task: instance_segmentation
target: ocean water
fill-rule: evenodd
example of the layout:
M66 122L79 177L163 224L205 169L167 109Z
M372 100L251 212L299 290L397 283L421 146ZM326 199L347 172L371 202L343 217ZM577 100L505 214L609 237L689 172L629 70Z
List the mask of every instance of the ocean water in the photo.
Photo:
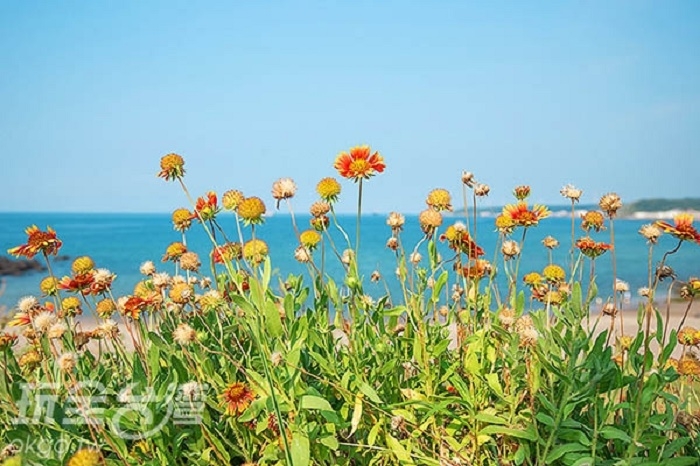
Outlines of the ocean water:
M0 213L0 254L5 254L7 249L26 242L25 227L35 224L43 229L48 225L55 229L63 244L60 254L73 258L83 255L90 255L99 267L108 268L118 276L114 284L115 296L128 294L142 277L138 268L145 260L152 260L161 271L173 273L173 264L159 261L169 243L181 240L181 234L173 229L169 214L81 214L59 213ZM399 285L395 276L396 260L393 252L384 247L390 232L385 215L364 215L361 225L360 273L364 275L366 292L376 298L386 292L386 287L398 296ZM618 278L629 282L633 297L638 288L647 285L648 246L637 232L644 220L617 220L615 227ZM548 218L527 232L520 272L540 271L547 262L547 253L540 241L547 235L555 236L562 244L554 252L554 261L568 270L568 254L570 239L570 218ZM269 244L273 267L278 275L283 278L290 273L305 273L306 268L295 261L293 256L296 240L290 216L278 214L266 219L264 224L256 228L256 236L265 240ZM4 277L6 288L0 299L0 305L11 309L22 296L39 294L38 284L47 273L37 272L18 277ZM700 275L700 246L687 242L667 261L682 280ZM485 258L492 261L497 240L493 218L478 218L477 241L486 252ZM596 261L597 283L602 296L607 297L612 286L611 255L607 253ZM187 234L188 246L205 259L211 250L211 242L196 222ZM416 216L407 216L402 239L406 248L412 248L422 237ZM336 278L342 276L342 267L331 251L327 249L325 271ZM222 213L218 219L227 236L233 240L237 237L233 215ZM657 263L665 251L674 247L677 241L665 235L655 249L653 261ZM355 216L339 216L340 223L354 242ZM52 263L57 276L70 274L71 260ZM332 227L333 239L341 251L345 244L342 234ZM370 283L368 276L377 269L387 282ZM308 228L309 216L296 216L300 231ZM609 230L595 236L600 241L609 241ZM450 251L441 244L439 250L444 259L450 257ZM422 244L420 251L427 264L427 246ZM445 226L461 218L445 218ZM244 236L250 239L250 228L244 228ZM520 232L516 232L514 239L520 239ZM314 256L319 262L320 250ZM578 230L575 235L582 236L582 231ZM496 265L502 270L502 262Z

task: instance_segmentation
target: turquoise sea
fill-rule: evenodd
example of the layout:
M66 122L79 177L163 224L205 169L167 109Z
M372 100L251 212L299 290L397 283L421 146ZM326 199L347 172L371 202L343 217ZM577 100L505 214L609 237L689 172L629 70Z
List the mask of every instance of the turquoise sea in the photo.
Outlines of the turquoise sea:
M26 242L25 227L35 224L43 229L48 225L54 228L64 244L60 252L73 258L89 254L99 267L107 268L118 275L114 285L115 296L129 293L141 278L139 267L142 262L150 259L163 271L173 274L173 264L159 262L169 242L181 240L181 234L173 230L169 214L0 213L0 254L5 254L7 249ZM366 280L365 290L375 298L385 293L385 284L370 283L369 275L378 269L385 279L390 291L398 292L398 283L394 274L396 262L393 252L384 247L390 232L385 215L365 215L362 220L360 270ZM633 299L638 288L647 285L648 246L637 231L646 222L638 220L617 220L615 226L618 278L629 282ZM568 251L570 240L570 218L548 218L528 231L520 269L521 275L530 271L539 271L547 262L547 254L540 242L548 234L560 239L561 245L554 253L554 260L568 270ZM265 240L270 247L274 267L283 278L289 273L305 273L305 267L295 261L293 254L296 242L290 216L277 213L256 229L256 236ZM6 288L0 299L0 306L11 308L25 295L38 295L38 284L45 274L39 272L17 277L4 277ZM687 243L667 261L675 270L681 280L700 275L700 245ZM477 226L477 241L486 251L485 259L493 260L496 237L493 218L479 218ZM611 255L606 253L596 263L597 282L603 298L607 297L612 281ZM189 248L206 257L211 249L209 240L199 225L195 224L187 235ZM416 216L407 216L402 240L407 248L416 244L422 236ZM233 216L222 213L218 219L230 239L237 238ZM654 262L659 262L664 251L674 247L677 241L665 235L655 249ZM338 261L329 253L326 258L326 272L333 276L340 276L342 269ZM355 216L339 216L339 220L352 239L355 231ZM70 273L71 260L54 263L54 272L60 276ZM300 230L308 228L309 216L296 216ZM343 236L333 228L333 238L340 249L344 243ZM609 230L598 234L596 240L609 241ZM449 251L442 244L440 251L444 258L449 258ZM445 226L462 218L445 218ZM427 256L426 244L420 248L423 256ZM244 235L250 238L250 229L244 229ZM520 239L519 231L513 238ZM579 229L576 236L583 236Z

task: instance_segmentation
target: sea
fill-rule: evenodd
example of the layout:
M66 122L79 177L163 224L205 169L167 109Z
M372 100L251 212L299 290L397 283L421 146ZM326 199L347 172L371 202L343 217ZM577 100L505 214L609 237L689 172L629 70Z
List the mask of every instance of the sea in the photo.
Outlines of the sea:
M172 242L182 240L182 234L173 229L170 214L99 213L0 213L0 255L26 241L25 228L31 225L53 228L64 244L59 253L68 257L64 260L51 262L56 276L69 275L72 259L85 255L92 257L98 267L108 269L117 275L113 289L115 296L130 294L136 283L143 279L138 269L144 261L153 261L159 270L174 274L174 264L160 262L166 248ZM395 274L397 264L395 254L385 246L391 232L386 223L387 215L365 214L361 220L359 271L364 276L365 292L376 299L388 292L399 297L400 286ZM634 299L637 289L648 285L648 246L637 230L648 221L619 218L614 225L618 278L627 282L630 288L629 298ZM539 225L527 230L519 269L521 274L541 270L548 262L548 253L540 242L548 235L560 240L560 247L553 251L553 261L569 270L571 234L571 219L561 216L543 219ZM290 274L308 274L308 269L294 259L294 252L297 242L291 215L275 214L255 229L255 236L267 242L275 275L282 281ZM0 277L5 289L0 296L0 307L10 312L20 298L29 295L40 296L39 283L47 272L32 272L26 275ZM675 271L680 281L700 274L700 246L686 241L677 253L668 257L667 262ZM479 217L476 223L476 238L488 260L499 257L495 264L500 282L504 282L503 259L495 251L498 239L493 218ZM187 233L188 248L200 254L205 270L211 248L211 241L196 221ZM596 278L601 298L607 298L612 288L612 255L607 253L596 261ZM423 237L416 215L408 215L401 239L406 249L412 250ZM224 235L234 241L238 236L234 216L223 212L217 217L224 233L217 232L217 240L222 241ZM328 247L325 255L324 272L337 280L342 280L343 269L341 264ZM652 263L657 265L665 252L675 247L678 241L665 234L653 251ZM354 245L356 215L340 215L337 220ZM344 236L331 222L332 236L337 249L341 251L348 246ZM297 215L295 220L300 231L309 228L309 216ZM456 221L467 222L463 215L445 218L442 228ZM610 241L610 234L609 230L593 235L597 241ZM445 244L439 244L438 251L445 260L452 257ZM427 266L427 244L423 241L418 250L423 256L423 265ZM370 282L370 275L377 270L384 279L377 283ZM243 227L243 234L246 239L251 237L251 227ZM577 221L576 237L584 236ZM315 262L320 263L320 250L314 252ZM520 231L513 234L513 239L521 240ZM475 229L472 218L470 228Z

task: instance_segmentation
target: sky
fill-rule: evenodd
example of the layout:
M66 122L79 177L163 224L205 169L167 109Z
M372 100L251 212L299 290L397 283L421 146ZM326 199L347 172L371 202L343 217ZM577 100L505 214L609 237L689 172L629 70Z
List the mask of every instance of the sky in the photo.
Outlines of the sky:
M652 197L700 197L700 1L481 2L355 1L50 1L0 1L0 211L133 212L166 212L188 204L179 187L156 177L160 156L173 151L186 158L186 182L193 195L237 189L264 199L272 211L271 184L280 177L292 177L300 188L292 205L301 213L316 199L315 186L321 177L337 175L332 164L337 153L366 143L385 157L387 170L364 184L364 212L419 212L430 189L447 188L461 206L461 172L466 169L492 188L485 205L509 203L514 185L531 184L533 201L564 205L559 189L569 182L585 190L582 202L595 203L605 192L617 191L625 202ZM339 212L355 212L358 187L344 180Z

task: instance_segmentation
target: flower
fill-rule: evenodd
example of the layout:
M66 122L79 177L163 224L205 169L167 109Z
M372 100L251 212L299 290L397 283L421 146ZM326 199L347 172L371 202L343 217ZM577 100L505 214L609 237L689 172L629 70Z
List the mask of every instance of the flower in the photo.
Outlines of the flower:
M162 259L162 262L172 261L174 262L180 259L181 256L187 251L187 247L183 243L179 242L172 242L166 249L166 251Z
M188 251L182 254L179 261L180 262L180 266L183 270L197 272L201 264L200 260L198 256L195 252Z
M474 186L475 180L473 172L463 171L461 176L461 180L463 184L464 184L468 187L473 188Z
M324 201L316 201L311 205L310 210L310 214L315 218L323 217L330 212L330 204Z
M599 204L600 208L611 218L615 216L618 209L622 207L622 202L619 196L615 193L607 193L600 198Z
M281 178L273 183L272 190L271 190L273 198L277 201L277 208L279 208L279 204L281 200L286 199L292 198L295 194L297 189L296 185L291 178Z
M168 295L172 301L178 304L185 304L190 301L194 294L189 284L185 283L176 283L170 290Z
M36 310L40 308L39 300L33 296L27 296L22 298L18 301L17 308L20 312L29 314Z
M665 232L670 234L683 242L685 240L694 242L700 245L700 234L693 226L694 219L692 214L688 213L680 213L673 218L674 226L664 221L658 221L654 224Z
M530 186L525 185L521 185L514 188L513 194L518 201L522 201L529 197L531 190Z
M139 320L141 312L145 310L149 303L146 299L136 296L131 296L127 297L118 299L118 308L122 314L131 317L132 319Z
M326 231L330 221L328 216L324 215L318 217L312 217L310 220L310 224L313 229L317 231Z
M71 277L65 276L59 281L58 288L64 290L75 293L79 292L86 295L91 293L92 286L94 283L94 273L88 273Z
M82 448L77 451L73 455L69 460L66 466L98 466L103 464L104 460L101 453L97 450L88 448Z
M582 190L575 188L573 185L569 184L561 188L560 192L562 196L569 199L573 202L578 202L583 193Z
M190 228L194 216L192 212L185 208L179 208L174 210L171 217L174 229L177 231L184 232Z
M402 230L405 223L405 217L401 214L397 212L391 212L388 217L386 223L391 229L393 233L397 233Z
M352 147L349 152L342 152L335 158L334 166L343 178L352 179L356 182L362 179L368 179L376 174L384 171L385 165L383 157L377 152L371 153L370 147L366 145Z
M219 310L225 303L223 298L221 294L216 290L210 290L196 300L201 308L204 312L209 312Z
M500 322L503 326L508 328L514 324L515 320L515 311L510 308L504 308L498 312L498 318Z
M316 187L316 191L322 199L327 202L332 203L336 201L341 191L341 185L335 178L327 177L320 180Z
M306 230L300 234L300 241L302 245L312 251L317 247L321 240L321 236L317 231L313 230Z
M100 336L106 338L115 338L119 333L119 328L117 323L111 319L107 319L98 326L95 331Z
M341 257L341 262L346 265L350 265L354 259L355 255L354 251L351 249L345 249L342 254Z
M103 268L98 268L92 275L93 279L93 283L91 286L91 294L96 295L102 293L109 288L116 277L110 270Z
M542 240L542 244L547 248L549 249L553 249L559 246L559 241L555 238L551 236L547 236Z
M197 340L197 336L196 332L192 327L184 323L180 323L173 332L172 336L174 341L178 344L184 346L191 344Z
M230 262L234 260L238 260L242 258L242 247L240 243L234 242L228 242L214 248L212 255L214 263L223 264Z
M195 218L201 222L212 220L221 210L218 206L217 202L218 202L216 193L210 190L206 195L206 200L203 196L198 198L195 207L195 213L191 215L194 220Z
M81 302L76 296L70 296L63 299L61 305L62 312L61 316L74 316L82 314Z
M225 209L231 211L236 211L239 205L245 198L242 192L238 190L228 190L223 194L222 199L222 204Z
M152 275L156 273L156 268L153 262L151 261L146 261L141 264L139 270L142 275L148 275L148 276Z
M56 255L62 245L62 241L58 239L56 233L51 227L47 227L47 231L41 231L35 224L24 230L28 237L26 244L20 245L7 250L8 253L17 257L23 256L28 259L32 259L40 252L47 256L51 254Z
M438 188L438 189L431 190L426 199L426 204L430 207L439 212L444 210L451 211L453 210L451 203L451 196L449 192L445 189Z
M629 292L629 283L619 279L615 279L614 289L616 292L623 293Z
M469 279L480 279L486 276L491 274L492 270L492 266L489 261L481 259L476 259L472 264L463 267L457 270L457 273Z
M639 234L643 236L647 240L649 244L657 244L659 237L664 233L659 227L654 224L646 224L639 228Z
M700 331L692 327L685 326L678 332L677 337L678 343L685 346L695 346L700 345Z
M57 294L58 288L58 283L59 283L58 279L52 276L48 276L41 280L40 285L39 283L39 288L44 296L53 296Z
M530 286L535 286L541 284L543 280L543 278L539 273L535 272L533 272L526 274L523 278L524 283L525 283Z
M516 226L511 217L506 216L501 214L496 217L495 222L496 228L501 234L508 235L512 233Z
M43 333L53 324L55 320L55 316L52 312L46 311L42 311L36 315L33 319L33 323L36 330Z
M266 212L266 207L263 201L258 197L253 196L242 200L239 204L237 210L238 214L243 220L245 224L260 224L264 222L264 215Z
M73 352L65 353L58 357L57 361L57 365L62 372L67 373L72 372L76 365L76 356Z
M60 339L65 333L68 329L67 325L63 322L58 321L52 324L47 331L47 335L49 339Z
M311 254L309 249L303 246L299 246L295 249L294 253L294 257L298 262L303 263L308 263L311 259Z
M532 210L529 209L526 203L521 201L516 204L507 204L503 209L502 215L511 221L515 226L519 226L527 228L538 224L540 220L549 217L550 213L545 206L543 206L536 204L532 206Z
M432 235L437 228L441 225L443 220L442 215L438 212L432 209L428 209L423 211L419 214L419 223L423 232L428 236Z
M88 256L82 256L75 259L72 264L71 270L74 275L79 275L86 274L92 271L95 265L93 260Z
M589 211L581 215L582 221L581 226L583 230L587 232L591 230L598 232L605 229L604 224L604 217L602 213L598 211Z
M469 258L476 258L484 254L484 251L474 242L466 228L460 221L447 228L445 232L439 237L440 241L448 240L448 246L456 252L466 253Z
M386 245L386 247L394 251L398 250L399 243L398 239L395 237L391 237L387 240Z
M247 384L240 382L234 382L229 384L219 396L220 401L221 401L227 415L234 416L238 415L245 411L250 404L255 399L255 395Z
M263 261L269 252L269 248L265 242L259 239L254 239L245 243L243 247L243 255L246 259L254 264L258 264Z
M39 352L34 349L30 349L19 357L18 362L19 366L27 369L31 371L36 368L43 358Z
M520 253L520 249L519 244L515 241L511 240L507 240L503 242L501 250L506 260L511 259L516 256Z
M116 310L116 305L111 298L106 298L99 301L96 305L96 313L102 318L109 318Z
M418 252L412 252L409 257L409 261L414 265L417 265L422 259L422 255Z
M13 317L7 324L8 327L20 327L28 325L31 323L31 317L28 313L22 312L18 312Z
M542 274L544 278L551 282L556 283L563 282L565 279L565 272L563 268L559 266L554 264L550 264L544 268Z
M374 270L371 274L370 278L371 282L377 282L381 279L381 275L379 271L378 270Z
M585 237L577 240L574 246L579 249L583 254L590 258L595 258L601 255L607 251L612 249L612 245L605 243L601 242L597 242L593 240L589 237Z
M483 197L488 195L490 191L490 187L486 184L482 183L476 183L474 187L474 193L476 196Z

